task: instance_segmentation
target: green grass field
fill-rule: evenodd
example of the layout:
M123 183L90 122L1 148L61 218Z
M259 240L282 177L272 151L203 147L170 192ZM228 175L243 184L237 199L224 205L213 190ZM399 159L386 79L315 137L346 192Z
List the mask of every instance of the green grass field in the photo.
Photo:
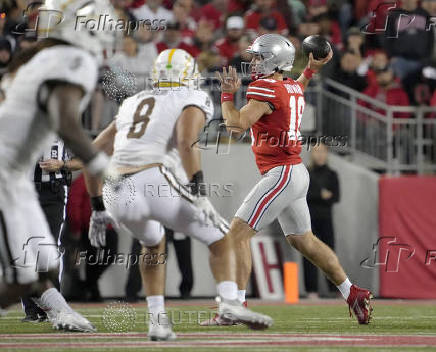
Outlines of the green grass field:
M286 351L290 350L303 351L409 351L436 350L436 305L430 301L424 302L406 301L408 302L374 301L374 318L371 324L363 326L357 324L354 318L349 318L347 306L340 301L326 300L327 301L306 302L296 305L282 305L266 304L256 301L250 302L251 309L268 314L274 318L275 322L273 327L265 331L251 331L243 326L221 327L202 327L196 322L210 316L212 301L170 301L168 305L169 316L173 322L175 332L179 334L177 342L149 342L146 337L147 326L145 305L139 304L128 306L129 315L115 309L108 310L110 302L99 305L72 305L95 324L98 329L98 334L65 333L52 330L50 323L21 323L22 313L19 307L12 309L7 316L0 319L0 350L11 351L28 350L77 351L209 351ZM127 330L126 334L114 332L118 328Z

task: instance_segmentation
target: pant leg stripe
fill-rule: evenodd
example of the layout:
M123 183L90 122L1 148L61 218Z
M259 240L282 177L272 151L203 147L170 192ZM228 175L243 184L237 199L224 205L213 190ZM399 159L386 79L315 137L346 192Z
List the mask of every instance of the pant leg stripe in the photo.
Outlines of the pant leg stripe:
M169 184L181 197L185 199L191 203L193 203L193 197L185 187L185 186L178 182L177 178L167 169L159 165L159 169L161 173L165 178Z
M287 165L283 174L283 177L281 177L279 185L269 194L264 198L254 216L249 223L250 227L251 226L254 230L256 225L263 214L266 207L274 198L275 200L275 195L279 193L286 186L288 181L289 181L290 169L291 169L290 165Z
M253 210L248 219L247 223L250 223L258 208L263 200L269 193L273 191L278 184L279 184L281 179L283 175L284 168L282 165L281 173L276 183L260 197L253 209Z
M293 164L290 171L288 174L287 180L285 185L281 189L268 203L264 208L261 213L256 222L254 225L254 229L257 226L261 219L263 215L276 198L286 189L289 184L291 180L292 176Z

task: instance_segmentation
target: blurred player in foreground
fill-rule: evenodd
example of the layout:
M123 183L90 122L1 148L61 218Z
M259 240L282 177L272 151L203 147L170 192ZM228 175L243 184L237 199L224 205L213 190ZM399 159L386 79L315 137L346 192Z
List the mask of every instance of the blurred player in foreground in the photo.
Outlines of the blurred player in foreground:
M114 121L95 140L94 144L112 156L111 165L122 177L111 181L106 181L102 191L100 185L91 178L88 180L94 205L98 202L91 219L90 240L96 245L104 245L105 223L111 221L111 215L116 219L120 230L124 230L142 242L146 249L146 255L141 264L141 270L150 316L148 337L152 340L171 340L175 338L164 309L165 267L160 259L165 250L163 226L196 238L208 246L210 253L210 267L217 283L218 294L223 298L219 308L221 314L231 316L232 320L245 324L252 328L265 328L273 324L270 317L246 309L235 297L227 297L228 278L234 269L235 262L230 249L231 244L225 235L228 230L227 224L219 215L206 197L199 149L193 146L208 119L213 116L213 105L207 93L198 89L199 75L194 59L182 49L167 49L160 54L154 63L153 74L155 89L142 91L124 100ZM191 185L191 190L182 184L167 165L169 159L173 160L171 164L179 168L181 164ZM175 148L179 155L174 159Z
M113 10L109 2L102 0L54 0L39 9L38 34L42 39L33 47L24 51L12 61L9 72L13 75L12 81L6 92L6 99L0 106L0 208L0 260L3 276L0 286L0 308L5 308L18 301L19 296L30 296L46 313L55 328L75 331L94 332L95 328L89 321L71 308L53 285L58 276L58 261L60 254L38 201L34 185L28 178L28 172L35 164L37 159L53 140L57 132L74 154L83 161L88 172L94 175L101 175L107 166L109 160L105 154L97 151L81 127L80 116L89 101L97 80L98 62L95 57L100 57L105 45L113 45L113 34L100 30L91 33L86 29L79 30L75 28L76 17L89 18L98 18L98 14L111 14Z
M262 177L246 198L232 221L229 235L234 242L234 250L247 254L237 256L237 281L240 291L246 287L252 264L249 244L250 238L274 220L278 220L289 243L303 254L307 259L320 268L337 287L350 307L354 312L360 324L366 324L370 322L372 308L370 304L371 292L358 287L350 282L334 252L311 232L310 216L306 198L309 182L308 172L301 160L300 126L305 104L304 91L314 73L330 60L333 54L331 50L326 58L316 61L310 52L307 67L296 81L283 77L283 71L291 71L295 55L295 48L286 38L275 34L266 34L257 38L248 50L253 56L251 63L243 63L243 72L249 73L254 81L248 86L247 95L248 103L239 110L234 107L233 94L239 89L241 82L234 67L224 68L222 76L218 74L221 84L222 93L221 97L223 118L229 131L240 133L250 128L252 140L252 148ZM235 285L233 291L235 296L238 289Z

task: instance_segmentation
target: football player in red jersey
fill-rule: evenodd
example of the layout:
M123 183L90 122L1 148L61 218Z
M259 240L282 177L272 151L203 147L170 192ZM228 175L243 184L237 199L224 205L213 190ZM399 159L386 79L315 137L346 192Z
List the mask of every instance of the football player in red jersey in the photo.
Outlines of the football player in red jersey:
M252 266L249 239L277 218L289 243L303 254L306 258L319 267L338 288L361 324L369 324L372 308L370 304L371 292L352 284L345 273L335 253L312 233L310 216L306 198L309 182L308 172L301 160L300 125L305 104L304 90L312 76L316 72L333 57L332 50L325 59L315 60L311 52L306 69L296 81L283 77L283 72L291 70L295 55L295 49L291 42L282 36L275 34L266 34L257 38L248 50L253 56L251 63L243 63L243 72L249 72L253 80L248 87L247 94L248 103L239 110L233 105L233 95L240 87L241 82L234 67L223 68L222 75L218 74L221 84L222 113L228 130L239 133L250 128L252 139L252 148L262 178L248 195L238 210L231 224L230 233L237 255L237 279L238 289L244 292Z

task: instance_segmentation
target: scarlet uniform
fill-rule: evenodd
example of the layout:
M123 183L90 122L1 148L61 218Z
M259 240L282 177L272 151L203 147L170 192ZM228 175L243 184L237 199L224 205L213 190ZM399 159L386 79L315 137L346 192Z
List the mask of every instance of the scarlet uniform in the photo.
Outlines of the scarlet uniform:
M301 144L299 140L300 134L300 126L305 104L303 92L304 88L300 83L290 79L279 81L272 79L259 79L250 84L247 91L247 100L253 99L268 102L274 111L269 115L265 115L258 120L251 128L252 144L252 149L256 159L257 166L262 174L275 167L281 165L292 165L301 163L300 152L301 154Z
M301 148L300 135L300 126L305 104L303 92L304 88L299 82L289 79L281 81L270 79L259 79L250 84L247 91L247 100L254 99L260 101L267 102L273 110L271 114L262 116L251 128L252 142L252 149L255 155L257 165L262 175L261 179L248 195L236 213L236 217L240 218L258 232L277 218L285 235L296 234L303 234L311 230L311 221L306 199L309 182L308 172L300 157Z

